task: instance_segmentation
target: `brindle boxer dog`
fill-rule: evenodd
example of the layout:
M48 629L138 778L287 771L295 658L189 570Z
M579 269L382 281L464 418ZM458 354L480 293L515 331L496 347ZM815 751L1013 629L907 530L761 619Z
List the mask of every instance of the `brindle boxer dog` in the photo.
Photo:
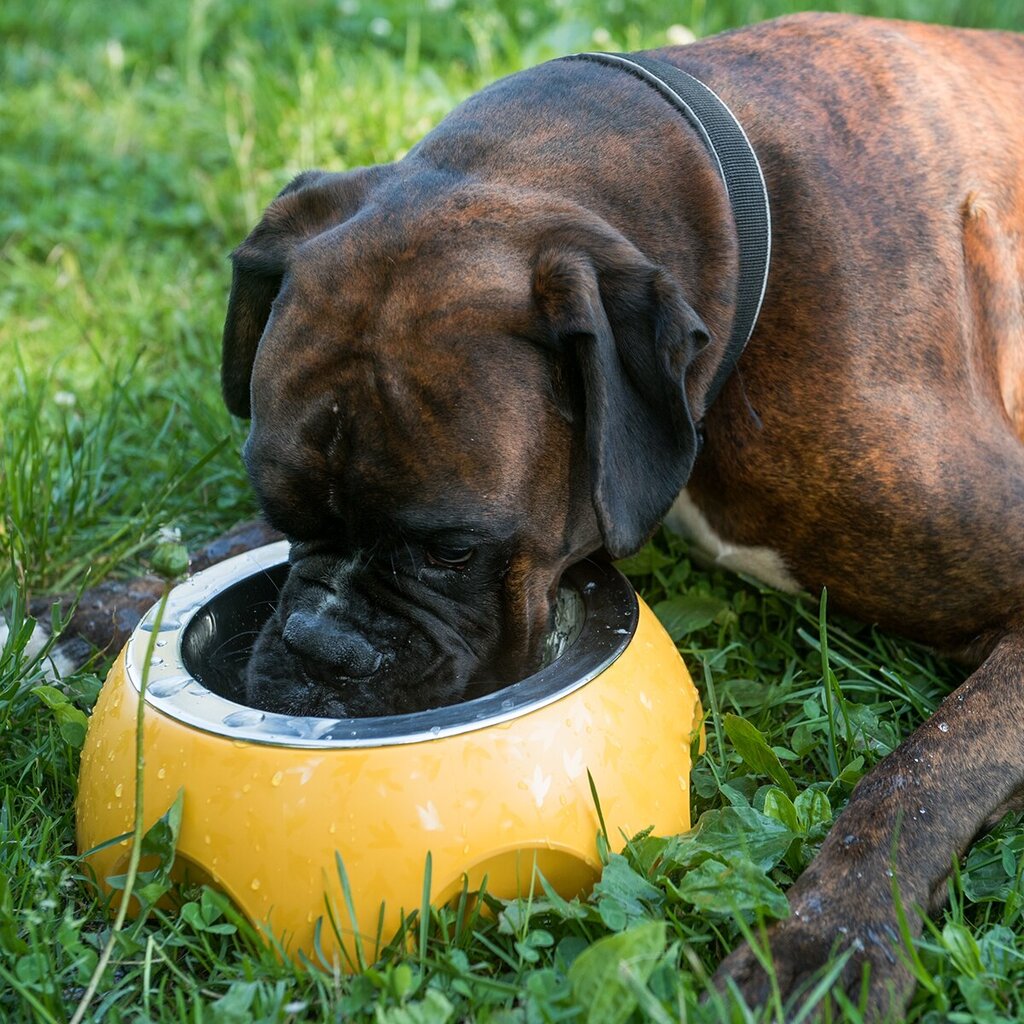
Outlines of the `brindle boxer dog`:
M637 549L666 514L749 557L745 565L777 585L829 591L833 606L967 659L979 667L922 727L860 783L814 862L789 892L792 914L769 932L782 995L793 995L836 946L853 950L841 980L853 992L869 966L871 1015L903 1005L911 982L897 955L890 867L910 917L941 902L954 857L1024 794L1024 38L837 16L796 16L656 53L710 85L736 113L761 161L773 212L773 261L756 334L716 403L704 401L730 331L737 287L737 236L723 184L697 134L644 82L588 61L555 61L500 81L463 103L400 162L341 174L309 172L292 181L237 250L224 338L223 389L232 412L253 418L245 459L268 520L294 540L291 569L277 612L259 640L248 682L251 702L265 708L330 715L392 712L459 699L477 683L517 679L536 666L558 579L567 565L600 549L617 558ZM769 991L765 974L746 945L727 958L716 977L758 1004Z

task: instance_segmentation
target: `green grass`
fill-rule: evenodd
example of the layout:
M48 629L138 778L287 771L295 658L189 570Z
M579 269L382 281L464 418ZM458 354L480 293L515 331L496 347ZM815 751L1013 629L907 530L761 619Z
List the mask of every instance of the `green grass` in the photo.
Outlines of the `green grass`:
M651 2L465 3L459 0L369 6L362 0L281 3L7 0L0 8L0 608L19 626L27 598L139 571L161 526L176 526L193 545L256 511L237 457L245 429L223 411L217 389L219 333L228 281L226 255L288 176L310 165L340 169L399 156L457 101L499 74L573 49L656 46L672 21L702 34L802 7L838 8L981 26L1024 27L1018 0L913 0L828 4L685 0L667 10ZM914 728L962 674L927 652L865 626L829 617L825 666L817 602L793 600L731 575L698 570L679 541L664 536L630 564L635 580L676 634L710 711L707 752L694 771L695 803L710 836L736 820L769 850L759 864L718 844L645 839L610 857L603 884L589 901L494 905L493 914L442 907L414 923L414 954L392 953L356 979L283 965L234 911L211 893L183 892L179 910L160 910L122 930L86 1020L215 1022L375 1020L387 1024L470 1019L483 1022L758 1019L727 1002L697 1005L709 972L741 933L714 865L729 865L746 921L778 911L781 892L809 860L858 777ZM110 932L109 920L74 851L73 804L80 738L70 706L89 709L106 663L64 681L71 705L39 697L40 665L23 653L28 628L15 628L0 663L0 1020L69 1021ZM917 944L921 981L910 1015L919 1020L1016 1020L1024 1014L1024 828L1011 817L974 849L951 884L951 905ZM779 763L756 756L768 744ZM594 979L611 979L599 997Z

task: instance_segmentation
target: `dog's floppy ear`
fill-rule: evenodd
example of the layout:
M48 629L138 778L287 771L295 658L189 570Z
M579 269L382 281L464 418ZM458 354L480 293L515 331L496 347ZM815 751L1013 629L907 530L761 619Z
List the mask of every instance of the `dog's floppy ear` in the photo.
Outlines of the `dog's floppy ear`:
M250 400L250 380L257 349L292 253L303 241L350 218L359 208L369 185L380 168L367 168L343 174L314 171L303 172L287 185L269 206L260 222L232 254L233 275L222 341L222 391L227 407L234 415L247 418L251 415Z
M577 360L584 395L586 439L593 503L606 548L613 557L623 557L639 548L661 520L688 479L698 450L697 433L685 391L686 370L694 357L710 340L706 326L686 302L674 278L652 263L620 235L610 230L597 239L563 239L541 250L535 264L534 295L556 350Z

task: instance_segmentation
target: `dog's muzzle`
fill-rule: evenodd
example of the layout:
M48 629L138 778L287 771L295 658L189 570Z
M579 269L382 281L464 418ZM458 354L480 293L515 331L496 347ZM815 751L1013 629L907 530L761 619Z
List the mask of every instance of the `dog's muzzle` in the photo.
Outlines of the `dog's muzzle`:
M330 685L343 684L347 679L364 680L375 674L383 664L383 655L355 628L339 621L327 613L314 613L299 610L292 613L288 618L283 629L282 638L287 648L299 661L306 674L315 681Z

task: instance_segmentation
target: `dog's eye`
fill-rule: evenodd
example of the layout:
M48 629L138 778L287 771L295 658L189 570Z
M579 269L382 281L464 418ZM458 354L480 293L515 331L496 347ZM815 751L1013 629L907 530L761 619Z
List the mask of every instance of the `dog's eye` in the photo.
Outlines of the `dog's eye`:
M465 568L471 559L474 552L472 548L465 548L441 546L434 546L426 549L426 561L432 566L440 568L461 570Z

